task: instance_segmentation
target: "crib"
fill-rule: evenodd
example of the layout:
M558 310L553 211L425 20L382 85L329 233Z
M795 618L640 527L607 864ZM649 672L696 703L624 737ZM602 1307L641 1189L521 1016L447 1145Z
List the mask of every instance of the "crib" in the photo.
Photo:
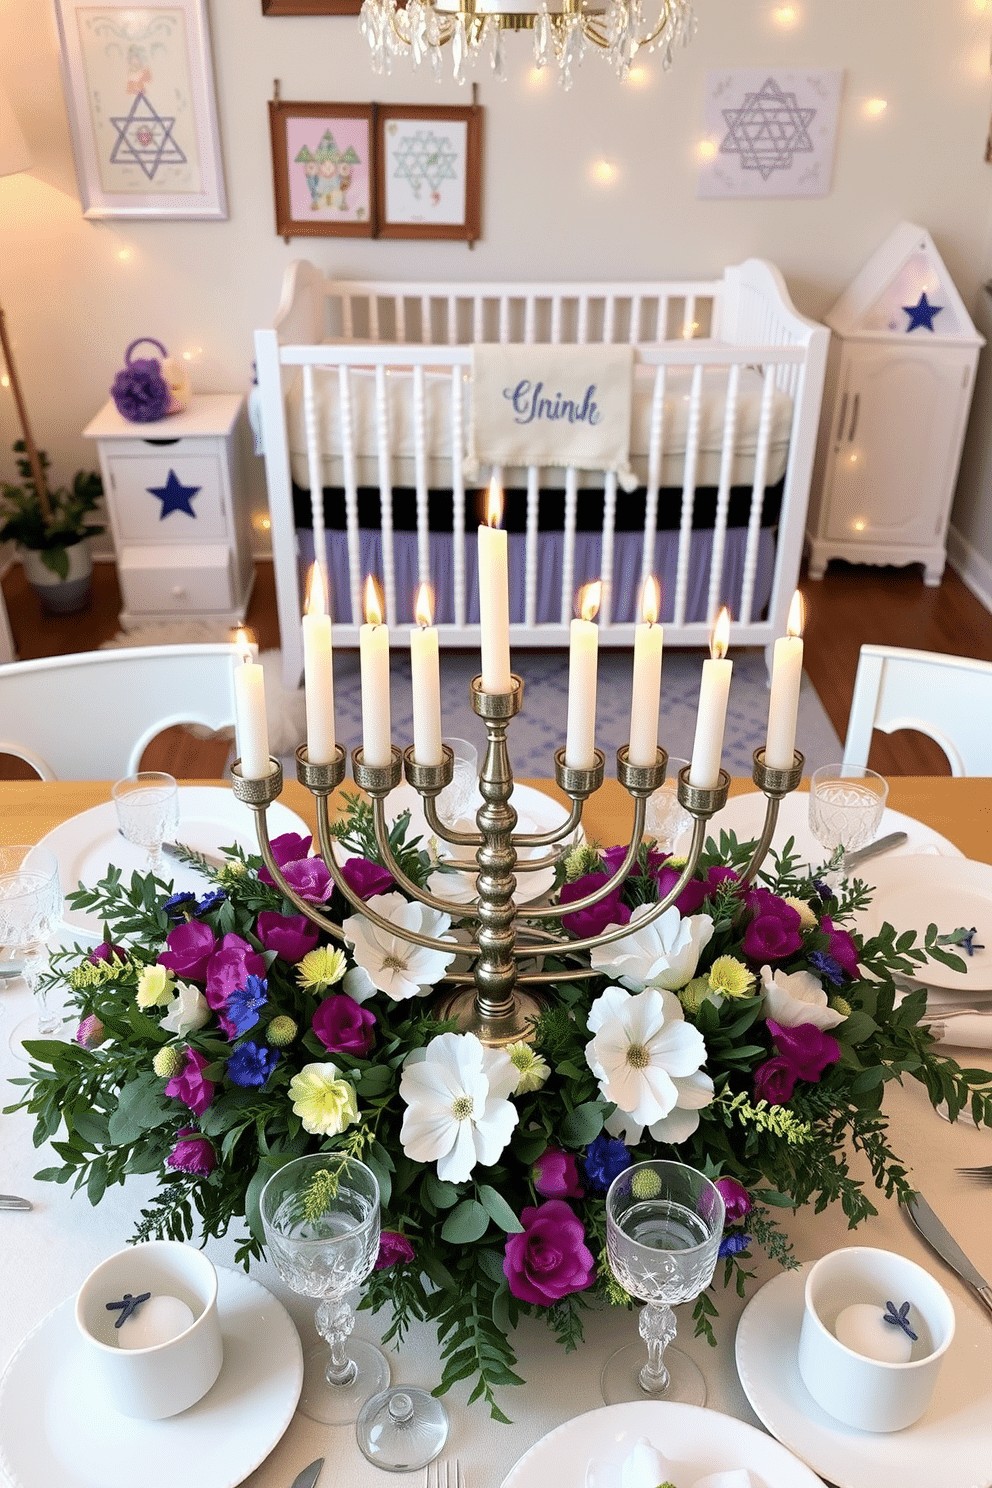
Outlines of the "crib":
M479 492L463 476L473 343L629 344L634 356L630 457L639 489L619 490L616 474L533 466L496 468L492 473L505 491L511 574L511 645L552 648L566 643L578 585L601 576L600 644L631 646L641 581L652 573L661 577L666 646L707 646L716 610L730 604L734 646L766 646L783 630L800 563L829 332L796 312L777 268L752 258L712 281L561 284L435 284L335 281L304 260L289 265L274 324L255 333L257 384L253 392L253 420L265 460L285 683L295 688L302 670L300 619L305 569L321 554L329 581L336 646L357 646L365 573L374 571L383 583L392 644L404 644L419 580L433 584L441 645L471 647L479 641L475 550Z

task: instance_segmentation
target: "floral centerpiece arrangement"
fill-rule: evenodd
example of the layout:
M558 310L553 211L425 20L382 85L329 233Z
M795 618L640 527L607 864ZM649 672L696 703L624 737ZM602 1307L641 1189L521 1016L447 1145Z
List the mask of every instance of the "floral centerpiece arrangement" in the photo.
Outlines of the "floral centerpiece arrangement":
M520 1313L542 1314L566 1347L576 1346L589 1301L631 1306L605 1260L604 1194L615 1174L649 1156L675 1157L714 1177L728 1205L718 1282L696 1302L696 1329L710 1336L719 1281L742 1288L754 1243L788 1265L791 1257L775 1211L839 1202L852 1227L873 1212L872 1187L903 1197L910 1186L888 1141L882 1103L886 1083L912 1077L954 1118L967 1103L978 1121L992 1125L992 1077L939 1056L925 1022L923 990L899 999L895 980L933 957L953 963L962 933L897 934L889 925L866 941L847 926L868 897L864 883L812 876L788 851L749 889L741 879L749 848L728 834L709 844L678 902L645 927L645 910L676 883L678 866L648 844L619 892L562 922L576 937L627 924L630 934L592 954L593 978L570 980L566 960L531 1041L495 1050L435 1019L431 994L455 957L385 934L345 903L306 837L276 838L274 853L293 889L330 912L345 933L341 950L285 901L259 860L234 849L202 898L114 868L98 887L68 896L106 921L106 940L94 950L57 953L52 968L80 1015L76 1042L28 1045L34 1062L19 1106L34 1113L36 1143L50 1140L60 1162L38 1176L85 1188L92 1202L133 1173L157 1174L158 1191L136 1226L136 1238L216 1236L243 1226L238 1259L246 1266L263 1252L258 1196L270 1173L304 1150L332 1150L367 1162L381 1186L384 1235L363 1305L393 1310L385 1339L401 1339L412 1318L435 1321L443 1360L440 1391L465 1378L503 1421L495 1389L518 1383L511 1334ZM370 810L353 798L335 833L350 852L348 884L395 925L447 937L448 917L405 898L376 860ZM556 893L578 901L596 876L616 870L625 850L579 846L564 860ZM422 884L438 866L401 817L391 835L403 871Z

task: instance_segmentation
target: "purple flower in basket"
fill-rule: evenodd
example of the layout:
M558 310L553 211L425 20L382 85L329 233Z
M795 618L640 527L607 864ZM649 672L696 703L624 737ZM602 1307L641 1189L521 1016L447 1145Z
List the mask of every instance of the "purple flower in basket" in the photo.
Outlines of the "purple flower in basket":
M267 980L256 975L249 975L243 987L236 988L229 996L226 1009L226 1015L238 1036L242 1035L259 1022L259 1009L268 1001Z
M746 903L755 914L745 933L742 944L743 954L750 959L760 962L780 960L796 953L802 946L801 919L798 910L763 887L748 892Z
M823 915L820 922L820 928L829 938L828 954L851 979L857 979L859 973L857 948L850 934L846 930L835 928L831 916Z
M155 359L136 358L119 371L113 381L110 391L115 406L122 417L133 422L153 422L162 418L168 413L170 405L170 390L161 372L159 361Z
M179 1131L176 1143L166 1160L166 1166L196 1176L209 1176L217 1166L217 1158L211 1141L193 1128L186 1128Z
M396 1264L408 1263L414 1259L415 1254L414 1249L408 1238L398 1232L384 1229L381 1233L379 1250L374 1269L385 1269Z
M585 1289L592 1284L595 1272L593 1256L585 1243L584 1227L570 1206L561 1199L550 1199L538 1207L525 1207L520 1216L524 1231L507 1236L503 1267L511 1292L520 1300L549 1307L565 1296Z
M113 943L104 941L95 947L88 954L85 960L94 965L112 961L115 957L123 962L128 954L125 949Z
M751 1243L751 1236L741 1233L731 1233L723 1236L720 1242L718 1253L718 1258L724 1258L739 1254L747 1249Z
M167 937L167 950L160 953L158 963L169 968L180 978L200 981L206 978L208 965L217 948L216 938L211 928L197 921L187 921L171 930Z
M288 864L307 857L312 841L312 836L293 833L285 833L271 840L270 845L274 859L279 867L284 868ZM267 867L263 865L258 872L259 880L273 886L274 880Z

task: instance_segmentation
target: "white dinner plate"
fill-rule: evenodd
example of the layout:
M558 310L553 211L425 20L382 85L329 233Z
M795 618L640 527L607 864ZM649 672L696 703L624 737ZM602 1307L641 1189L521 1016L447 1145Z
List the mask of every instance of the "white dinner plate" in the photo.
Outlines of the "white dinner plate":
M60 883L65 894L81 882L90 888L103 878L111 864L120 868L126 881L134 871L147 871L146 853L120 836L114 803L107 801L65 820L40 841L54 852L59 863ZM180 786L178 841L196 850L217 855L222 848L238 842L246 851L258 853L254 814L225 787ZM267 812L270 838L288 832L311 833L303 819L277 801ZM99 939L103 931L100 915L66 906L62 922L74 931ZM177 891L203 892L206 882L204 876L184 863L169 861L166 875L172 879Z
M620 1488L622 1466L640 1438L648 1438L666 1460L666 1472L676 1488L689 1488L700 1477L720 1471L747 1469L760 1480L761 1488L822 1488L822 1484L790 1451L755 1428L722 1413L674 1402L643 1401L602 1407L571 1419L547 1434L522 1457L504 1480L503 1488L588 1488Z
M919 1422L895 1433L871 1433L843 1425L823 1411L810 1396L798 1373L797 1354L807 1266L779 1274L756 1293L743 1312L736 1335L736 1360L741 1383L753 1408L770 1432L838 1488L985 1488L992 1486L992 1334L987 1315L955 1300L956 1334L944 1361L931 1405Z
M961 852L951 841L916 819L890 808L885 808L876 836L881 837L895 831L906 831L907 842L868 862L857 873L869 882L875 882L876 864L902 856L922 854L961 858ZM795 851L802 861L815 865L822 864L829 855L810 830L808 819L808 791L792 792L782 800L772 844L779 853L791 836L795 839ZM710 820L707 835L718 841L721 829L734 831L739 841L754 840L760 836L764 821L766 797L758 791L731 798L723 810ZM679 843L688 845L689 833Z
M302 1351L296 1328L282 1304L259 1283L239 1272L218 1266L218 1301L224 1349L221 1374L207 1395L184 1413L162 1421L131 1420L114 1410L101 1387L74 1322L74 1296L59 1305L28 1336L11 1359L0 1383L0 1464L12 1488L202 1488L234 1488L264 1460L289 1427L302 1387Z
M970 958L961 947L950 947L965 961L966 971L958 972L930 959L919 973L927 985L967 993L992 991L992 865L960 857L946 860L915 856L889 858L882 856L871 866L874 892L870 905L856 916L857 927L865 937L876 934L885 921L901 930L914 929L921 939L930 923L936 924L940 933L949 933L958 928L977 928L975 953Z

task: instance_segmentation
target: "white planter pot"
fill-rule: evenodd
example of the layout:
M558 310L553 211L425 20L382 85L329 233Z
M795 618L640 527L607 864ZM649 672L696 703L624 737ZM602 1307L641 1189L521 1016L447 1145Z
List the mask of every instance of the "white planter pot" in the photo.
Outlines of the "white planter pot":
M38 595L45 610L52 614L71 614L84 609L90 601L93 562L89 542L85 540L67 548L69 567L67 578L61 579L44 564L37 550L21 548L21 559L24 572L31 586Z

